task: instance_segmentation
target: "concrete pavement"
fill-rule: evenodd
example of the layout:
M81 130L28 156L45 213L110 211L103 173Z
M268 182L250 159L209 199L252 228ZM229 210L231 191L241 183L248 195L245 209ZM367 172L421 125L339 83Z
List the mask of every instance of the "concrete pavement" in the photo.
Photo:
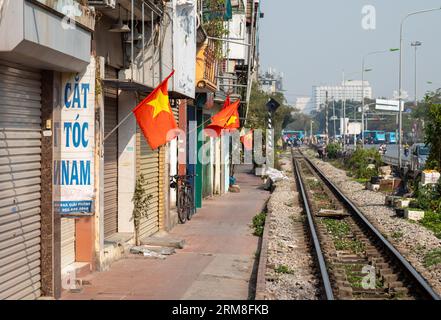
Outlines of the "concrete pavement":
M191 221L183 225L179 225L170 232L170 237L186 239L185 248L164 260L154 260L143 258L129 258L114 262L109 271L91 274L86 279L92 284L85 287L81 293L64 293L61 299L79 299L83 300L96 299L157 299L161 300L174 299L193 299L197 300L208 299L247 299L254 294L253 279L256 267L256 255L259 239L253 235L250 226L253 217L261 211L269 193L260 189L261 179L245 172L248 168L238 167L236 175L237 181L241 188L241 193L232 193L204 201L204 206Z

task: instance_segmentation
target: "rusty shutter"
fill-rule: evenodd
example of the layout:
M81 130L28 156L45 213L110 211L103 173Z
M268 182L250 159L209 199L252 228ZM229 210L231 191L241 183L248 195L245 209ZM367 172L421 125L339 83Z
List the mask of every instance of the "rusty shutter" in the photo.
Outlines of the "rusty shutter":
M108 137L104 144L104 234L106 238L118 232L118 130ZM104 125L105 137L118 123L118 90L114 88L104 87ZM106 78L117 79L117 70L106 65Z
M147 194L151 197L149 202L150 204L147 217L143 219L140 224L140 231L139 238L147 237L159 231L159 154L159 150L152 150L146 141L143 135L139 132L139 128L138 126L137 141L138 159L137 168L137 174L143 174L145 179L145 186Z
M39 71L7 62L0 61L0 299L37 299L41 294L40 250L41 244L41 97L41 75Z
M150 204L147 217L142 219L140 225L140 230L139 239L150 236L159 231L160 217L160 200L162 196L160 193L160 151L151 149L141 131L138 125L137 127L137 175L143 174L145 179L145 186L147 194L150 196ZM141 96L140 99L144 99L146 97Z
M75 262L75 219L66 217L61 219L61 270L62 270L71 264Z

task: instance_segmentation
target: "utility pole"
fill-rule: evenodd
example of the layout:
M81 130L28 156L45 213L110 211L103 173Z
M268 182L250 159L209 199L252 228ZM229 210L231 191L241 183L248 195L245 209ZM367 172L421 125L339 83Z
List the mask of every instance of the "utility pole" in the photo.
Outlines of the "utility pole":
M335 99L333 99L333 126L334 138L334 142L336 139L336 122L335 107Z
M414 71L415 69L414 91L415 95L414 102L415 107L417 107L417 69L417 51L418 47L422 45L422 42L418 41L415 41L410 44L415 48L415 52L414 63L415 64Z
M329 137L328 132L329 134L328 127L329 122L328 117L328 91L326 91L326 95L325 112L325 128L326 142L328 145L329 141Z
M345 152L346 148L346 96L345 77L345 73L343 70L343 149Z

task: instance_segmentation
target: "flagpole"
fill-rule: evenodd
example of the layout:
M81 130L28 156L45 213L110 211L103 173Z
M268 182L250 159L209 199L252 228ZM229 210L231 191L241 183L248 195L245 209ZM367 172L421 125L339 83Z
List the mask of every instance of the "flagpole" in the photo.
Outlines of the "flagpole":
M133 113L133 111L132 111L124 118L104 137L103 142L103 143L124 123L125 122L126 122ZM162 81L161 84L168 80L174 75L175 71L173 69L169 76ZM136 95L138 99L138 92L136 92ZM156 89L152 91L153 93ZM148 98L147 96L146 100Z
M124 122L128 120L131 115L133 115L133 114L132 110L124 119L120 121L116 127L115 127L104 137L103 142L104 142L119 128Z

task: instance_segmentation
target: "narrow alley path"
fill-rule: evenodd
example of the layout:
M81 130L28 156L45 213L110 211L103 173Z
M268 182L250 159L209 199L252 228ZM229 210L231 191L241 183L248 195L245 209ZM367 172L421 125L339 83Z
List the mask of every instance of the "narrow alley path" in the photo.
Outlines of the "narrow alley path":
M231 193L205 201L203 206L189 223L175 227L170 233L171 237L185 239L185 248L164 260L153 260L144 258L134 259L125 259L115 262L108 271L90 275L87 279L91 282L81 293L65 293L61 299L192 299L247 299L253 294L254 284L251 280L254 274L259 239L253 235L250 226L253 217L262 209L269 193L261 189L261 179L247 173L247 167L238 167L236 175L237 181L241 188L241 193Z

